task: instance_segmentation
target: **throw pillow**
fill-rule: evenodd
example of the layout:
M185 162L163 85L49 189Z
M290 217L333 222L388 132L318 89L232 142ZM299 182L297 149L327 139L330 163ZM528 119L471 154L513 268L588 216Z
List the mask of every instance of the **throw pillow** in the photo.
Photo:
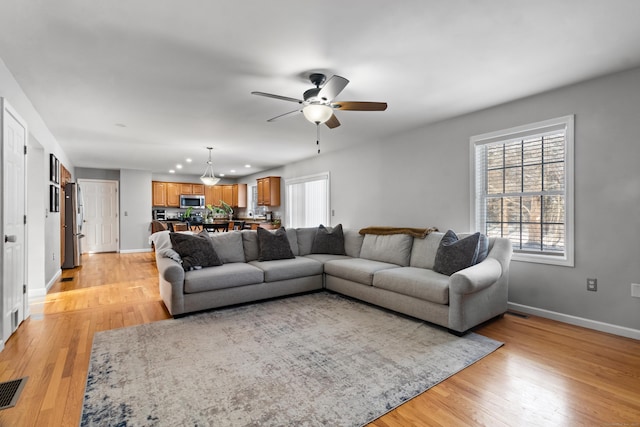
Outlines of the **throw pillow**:
M482 253L485 246L488 252L488 242L485 236L478 232L459 240L457 235L452 230L448 230L442 238L439 245L436 255L433 270L442 274L451 275L461 270L469 267L479 262L482 256L486 257L486 252Z
M311 253L320 254L345 255L345 251L343 230L341 224L337 225L330 231L321 224L318 228L312 246Z
M274 233L260 227L257 230L259 249L258 261L264 261L295 258L291 249L287 236L286 231L284 227L280 228Z
M222 263L217 255L209 238L204 236L184 234L182 233L170 233L170 237L174 250L181 256L183 269L186 271L207 267L218 266L222 265Z

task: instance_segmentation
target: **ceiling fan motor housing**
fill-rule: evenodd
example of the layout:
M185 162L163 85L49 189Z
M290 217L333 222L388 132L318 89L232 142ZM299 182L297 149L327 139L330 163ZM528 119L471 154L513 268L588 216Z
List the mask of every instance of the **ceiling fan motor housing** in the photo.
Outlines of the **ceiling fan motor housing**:
M314 73L310 74L309 79L313 85L314 84L318 89L322 84L324 84L326 80L326 76L324 74L320 73Z

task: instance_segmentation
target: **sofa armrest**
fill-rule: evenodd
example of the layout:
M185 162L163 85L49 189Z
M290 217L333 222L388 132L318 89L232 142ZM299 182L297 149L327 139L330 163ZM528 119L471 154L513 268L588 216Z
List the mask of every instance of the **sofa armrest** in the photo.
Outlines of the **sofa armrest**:
M181 287L184 283L184 269L179 263L172 259L165 257L156 257L156 263L159 274L161 278L175 285L181 284Z
M450 279L450 291L459 294L468 294L476 292L486 288L493 284L501 277L503 270L500 262L494 258L487 258L482 262L453 274Z

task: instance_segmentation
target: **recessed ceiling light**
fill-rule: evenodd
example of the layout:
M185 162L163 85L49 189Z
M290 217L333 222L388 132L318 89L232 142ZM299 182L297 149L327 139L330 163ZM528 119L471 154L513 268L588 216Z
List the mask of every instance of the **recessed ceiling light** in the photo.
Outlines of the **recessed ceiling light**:
M173 174L174 172L175 174L175 170L171 169L170 171L169 169L169 173Z
M244 166L245 168L249 168L252 166L249 164L245 164Z
M184 160L188 163L192 162L192 159L191 158L187 158Z
M220 173L219 175L220 177L224 177L226 175L224 173Z
M237 170L233 169L229 171L232 173L235 173L236 171Z
M181 164L177 164L176 167L178 169L182 169L182 165Z

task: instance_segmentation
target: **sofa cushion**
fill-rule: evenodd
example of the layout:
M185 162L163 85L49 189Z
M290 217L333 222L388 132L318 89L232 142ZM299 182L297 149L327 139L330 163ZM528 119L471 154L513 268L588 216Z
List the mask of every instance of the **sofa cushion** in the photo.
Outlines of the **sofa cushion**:
M169 258L181 263L181 259L178 253L173 249L168 230L153 233L149 238L149 242L153 244L155 250L158 255Z
M379 288L405 295L440 304L449 304L449 276L441 274L429 269L410 267L404 267L379 271L374 274L373 282L373 286Z
M345 252L349 257L359 258L364 237L358 231L346 229L347 230L343 230L345 248Z
M360 258L395 264L402 266L408 266L410 259L413 241L413 237L405 234L381 235L365 234L360 254Z
M410 267L433 269L434 264L437 251L441 240L444 235L442 232L432 232L424 238L414 238L410 261Z
M210 234L204 230L204 232L211 240L214 248L223 264L232 263L245 262L242 233L239 231L232 231L224 233L214 233Z
M296 257L292 259L284 259L268 261L251 261L251 265L260 269L264 272L264 282L272 282L322 274L323 272L323 265L319 262L309 258L303 257Z
M266 261L284 259L290 259L295 257L290 246L285 229L281 228L273 232L267 230L259 227L257 230L258 237L259 253L258 261Z
M297 228L296 231L297 235L298 255L302 256L310 254L312 250L312 246L317 232L318 227L307 227L305 228Z
M439 245L434 264L434 271L447 275L451 275L456 272L476 264L481 256L485 257L488 250L488 242L487 238L478 232L459 240L458 237L452 230L448 230L442 238Z
M257 232L256 230L244 230L241 231L243 243L244 254L246 262L257 260L259 257L259 248Z
M344 237L341 223L329 229L321 224L318 228L312 244L311 253L316 254L346 255L344 245Z
M294 256L298 256L299 254L299 250L297 240L297 233L296 229L291 228L287 228L286 231L287 238L289 242L291 249L292 252Z
M191 271L185 273L184 288L184 293L195 293L262 283L264 279L264 275L263 271L247 263L230 263L211 268Z
M213 247L211 240L207 237L196 235L191 235L171 232L170 238L173 248L181 257L183 269L187 271L194 269L223 265L219 258Z
M329 261L343 259L351 259L352 257L345 255L322 254L321 254L310 254L305 256L305 258L309 258L317 261L323 264L324 264Z
M367 285L372 285L374 273L382 270L399 268L398 265L360 258L351 258L349 259L334 260L324 263L324 269L325 273L335 277L339 277L348 280Z

